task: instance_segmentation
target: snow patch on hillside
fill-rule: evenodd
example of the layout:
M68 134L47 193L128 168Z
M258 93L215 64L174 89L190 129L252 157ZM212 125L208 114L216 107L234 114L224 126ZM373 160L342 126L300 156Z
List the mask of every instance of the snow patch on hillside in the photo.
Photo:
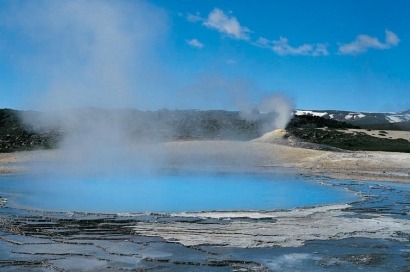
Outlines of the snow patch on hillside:
M391 115L390 116L386 116L386 120L390 122L390 123L394 123L401 122L401 118L397 116Z
M319 112L304 110L296 110L295 113L296 116L306 115L310 115L322 117L328 114L327 112Z
M347 120L352 120L352 119L354 120L359 118L360 119L365 117L367 115L365 115L361 113L350 113L344 117Z
M327 112L310 110L295 110L294 113L295 116L301 116L308 115L322 117L340 121L344 121L353 122L361 120L367 122L371 122L384 123L385 121L389 123L394 123L410 121L410 111L402 112L389 112L381 113L359 112L333 111Z
M395 123L399 122L410 121L410 114L395 114L391 115L387 115L385 119L391 123Z

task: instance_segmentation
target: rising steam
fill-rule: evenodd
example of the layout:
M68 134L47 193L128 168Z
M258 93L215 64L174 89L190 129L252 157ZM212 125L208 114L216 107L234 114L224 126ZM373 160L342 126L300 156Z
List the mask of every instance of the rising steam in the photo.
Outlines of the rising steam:
M163 100L158 89L163 90L164 86L159 86L162 75L159 68L161 64L156 55L168 32L167 16L162 10L142 1L75 1L30 1L10 2L5 9L3 21L14 31L24 38L24 45L18 51L18 61L24 72L47 91L33 89L27 107L45 111L50 114L36 118L27 118L26 122L37 128L58 127L62 130L65 136L59 147L62 151L64 169L74 173L116 172L128 169L148 169L164 158L164 154L157 150L147 152L142 145L135 147L127 126L131 117L124 108L144 108L148 104L153 105L152 100ZM189 109L196 102L204 103L206 96L211 101L224 101L219 107L229 103L233 104L238 94L244 97L251 92L248 87L242 80L228 80L221 76L211 78L202 77L187 90L180 91L178 105ZM275 95L264 100L256 106L249 107L242 112L242 117L249 121L262 120L264 132L277 128L283 128L291 117L292 105L283 95ZM100 113L98 109L89 107L123 110ZM209 95L214 90L215 96Z
M34 90L29 106L45 110L64 109L93 106L100 107L119 108L143 105L148 101L140 101L145 98L146 86L152 85L153 77L157 72L153 66L155 62L155 49L165 35L167 27L165 14L159 9L140 1L129 3L125 1L77 1L25 1L16 3L16 8L10 7L7 13L7 22L15 31L23 36L25 45L32 49L27 50L23 49L19 50L21 69L31 76L39 79L39 84L47 90L45 96L43 90Z
M123 108L141 106L147 103L147 93L157 73L155 66L155 49L167 33L167 18L163 11L142 1L129 2L123 1L24 1L8 5L6 22L9 27L24 37L24 42L33 49L19 50L21 69L31 76L39 79L46 90L33 90L29 106L49 113L38 118L25 120L36 128L59 127L63 132L65 137L59 145L62 150L64 167L72 172L102 172L120 167L116 162L120 161L123 169L127 163L129 168L146 168L151 159L141 154L136 156L128 149L130 141L127 132L127 112L123 111L119 114L99 114L97 110L88 107L113 108Z
M241 111L241 116L245 119L251 121L261 121L263 126L262 129L262 133L270 131L277 129L284 129L291 118L293 114L293 103L284 95L277 93L265 98L259 103L255 105L248 105L247 108Z

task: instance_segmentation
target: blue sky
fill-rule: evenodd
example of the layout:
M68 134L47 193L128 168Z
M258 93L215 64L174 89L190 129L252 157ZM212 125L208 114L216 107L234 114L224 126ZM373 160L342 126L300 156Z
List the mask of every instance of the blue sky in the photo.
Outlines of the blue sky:
M237 110L246 105L256 104L275 93L280 93L289 98L297 109L336 109L358 111L400 111L410 109L410 22L408 18L410 1L360 1L346 0L323 1L269 0L249 1L154 0L144 1L0 1L0 107L23 109L46 109L56 105L60 107L94 106L111 107L131 107L143 109L176 108L224 109Z

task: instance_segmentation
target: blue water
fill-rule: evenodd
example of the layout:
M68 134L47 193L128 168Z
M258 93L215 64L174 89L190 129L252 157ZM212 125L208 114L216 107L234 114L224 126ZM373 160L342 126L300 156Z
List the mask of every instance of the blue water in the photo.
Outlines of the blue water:
M340 187L321 185L314 181L302 177L290 176L224 175L205 175L176 174L154 176L102 178L93 177L83 178L26 176L14 176L0 177L0 196L9 198L10 205L35 209L55 211L118 212L171 212L225 210L261 210L288 209L298 207L342 203L358 200L358 196Z

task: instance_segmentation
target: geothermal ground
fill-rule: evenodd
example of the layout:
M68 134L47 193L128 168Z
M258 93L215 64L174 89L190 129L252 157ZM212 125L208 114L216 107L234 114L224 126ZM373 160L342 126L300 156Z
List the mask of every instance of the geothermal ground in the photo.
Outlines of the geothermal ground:
M354 203L276 211L204 212L165 214L142 213L138 214L96 214L76 212L65 213L33 211L13 208L4 200L0 220L0 267L2 271L115 271L119 270L132 271L267 271L408 271L410 267L410 187L410 153L327 151L301 147L300 143L282 143L283 131L276 131L252 141L182 141L134 147L137 153L144 149L145 154L160 152L163 156L160 167L168 171L204 171L236 173L274 173L281 171L308 176L328 186L338 186L357 193L362 199ZM29 165L44 164L61 159L60 150L0 154L0 171L4 174L24 173Z
M283 140L284 131L278 130L266 134L260 138L250 141L180 141L130 147L130 154L135 148L135 153L145 152L150 157L158 158L158 166L150 165L154 167L176 169L206 170L244 172L262 172L293 171L298 173L342 179L369 180L404 182L410 182L410 153L362 151L350 151L336 150L332 151L318 150L317 146L296 142L291 139ZM24 163L53 161L61 159L61 155L58 150L6 153L0 154L0 170L1 174L24 172Z

